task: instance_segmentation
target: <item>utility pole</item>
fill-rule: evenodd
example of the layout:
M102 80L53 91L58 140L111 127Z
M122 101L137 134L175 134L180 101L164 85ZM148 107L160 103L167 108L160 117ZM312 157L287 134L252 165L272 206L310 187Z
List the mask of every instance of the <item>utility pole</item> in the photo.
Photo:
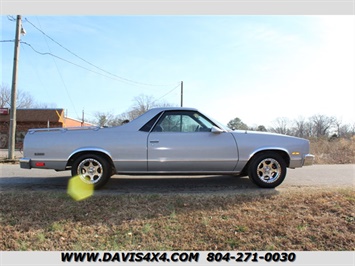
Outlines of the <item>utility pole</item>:
M181 107L183 107L183 81L181 81Z
M84 108L82 111L82 118L81 127L85 126L84 125Z
M17 86L17 79L19 51L20 36L22 27L21 22L21 15L17 15L16 30L15 38L14 53L13 73L12 80L11 100L10 115L10 121L9 136L8 159L13 160L14 158L15 147L16 127L16 108Z

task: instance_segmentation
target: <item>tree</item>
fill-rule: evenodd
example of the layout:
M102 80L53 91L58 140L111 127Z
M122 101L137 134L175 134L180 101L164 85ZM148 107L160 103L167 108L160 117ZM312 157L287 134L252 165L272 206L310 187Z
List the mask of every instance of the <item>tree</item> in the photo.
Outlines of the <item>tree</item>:
M235 130L248 130L248 126L245 123L244 124L240 118L237 117L233 119L228 122L227 126L232 129Z
M137 117L146 112L153 107L154 107L154 98L151 96L149 96L142 94L141 95L134 97L133 102L134 100L134 103L130 110L126 112L126 113L122 115L128 119L128 120L132 120Z
M259 131L264 132L268 131L267 130L264 125L259 125L256 130Z
M34 106L35 105L35 101L33 97L27 92L25 92L18 90L17 93L16 101L17 105L17 108L30 108ZM0 107L3 108L10 108L11 106L11 91L9 87L8 86L2 85L0 89Z
M104 126L108 126L108 124L112 118L113 115L111 113L97 112L93 115L95 116L95 120L93 122L99 126L104 127Z
M18 90L17 92L16 103L16 107L20 109L33 108L48 108L49 104L43 104L37 103L31 94L27 92ZM8 86L4 85L0 85L0 108L10 108L11 106L11 90ZM52 106L56 104L50 104Z
M248 130L253 131L267 132L268 131L264 125L255 126L257 125L249 127L248 126Z
M336 119L333 117L331 117L323 115L318 114L311 117L310 120L313 123L314 133L316 137L326 136L330 133L330 129L334 126L335 126Z
M101 126L117 126L121 125L128 120L130 121L145 113L150 109L156 107L164 107L171 106L171 104L164 102L159 102L152 97L142 94L134 98L133 101L134 102L132 106L128 111L123 113L116 116L112 113L108 112L96 112L94 115L95 119L91 121L94 124Z
M290 130L292 131L291 135L298 137L303 138L311 137L312 135L313 130L312 127L312 123L308 121L303 117L299 117L299 118L294 120L293 123L294 125L292 129Z
M94 114L94 118L95 117L93 121L91 121L92 123L97 125L101 127L110 127L122 125L122 124L124 120L120 115L116 116L110 112L97 112Z
M289 126L290 122L288 118L284 117L280 117L273 121L275 127L272 127L271 130L272 132L280 134L291 135L291 130L290 132Z
M130 110L125 113L121 114L121 119L126 120L124 119L131 120L132 120L143 114L149 110L150 109L156 107L164 107L173 106L169 103L155 100L153 96L149 96L142 94L141 95L134 97L133 102L134 102Z
M11 95L11 93L8 87L3 85L0 88L0 108L3 108L10 107Z
M355 133L354 131L355 127L355 123L351 124L343 124L341 120L342 119L335 119L333 127L334 127L334 132L333 136L335 136L341 138L351 138Z

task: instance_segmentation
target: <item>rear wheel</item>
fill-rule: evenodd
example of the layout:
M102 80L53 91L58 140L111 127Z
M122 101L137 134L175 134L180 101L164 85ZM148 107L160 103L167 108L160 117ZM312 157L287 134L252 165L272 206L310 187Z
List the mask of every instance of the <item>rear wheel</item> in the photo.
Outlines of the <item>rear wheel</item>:
M257 185L264 188L274 188L281 184L284 180L286 175L286 164L284 159L278 154L274 152L266 152L255 155L252 159L249 165L248 172L249 178Z
M86 154L81 156L76 160L72 166L71 172L73 177L78 176L85 183L89 184L93 184L95 188L100 188L107 183L111 176L111 168L109 163L101 156L93 154Z

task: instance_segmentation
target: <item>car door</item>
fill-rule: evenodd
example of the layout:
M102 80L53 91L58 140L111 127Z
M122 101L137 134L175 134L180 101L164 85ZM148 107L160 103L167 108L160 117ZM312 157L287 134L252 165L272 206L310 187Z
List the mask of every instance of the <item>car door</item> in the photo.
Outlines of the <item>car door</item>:
M205 117L196 111L168 111L163 114L150 133L147 140L148 149L148 172L195 173L208 173L229 172L233 171L238 161L238 155L237 146L234 138L231 133L220 130L211 133L212 128L216 129L216 125Z

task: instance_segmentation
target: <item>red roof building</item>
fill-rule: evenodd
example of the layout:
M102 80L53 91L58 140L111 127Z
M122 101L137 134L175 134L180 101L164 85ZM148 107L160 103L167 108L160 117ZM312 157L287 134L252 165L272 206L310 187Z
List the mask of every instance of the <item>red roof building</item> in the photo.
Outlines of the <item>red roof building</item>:
M64 109L17 109L16 114L16 148L21 148L22 146L24 137L27 131L32 128L57 128L91 126L93 126L93 124L70 118L64 116ZM10 112L3 108L1 108L0 117L0 148L4 149L8 148L9 123L10 119Z

